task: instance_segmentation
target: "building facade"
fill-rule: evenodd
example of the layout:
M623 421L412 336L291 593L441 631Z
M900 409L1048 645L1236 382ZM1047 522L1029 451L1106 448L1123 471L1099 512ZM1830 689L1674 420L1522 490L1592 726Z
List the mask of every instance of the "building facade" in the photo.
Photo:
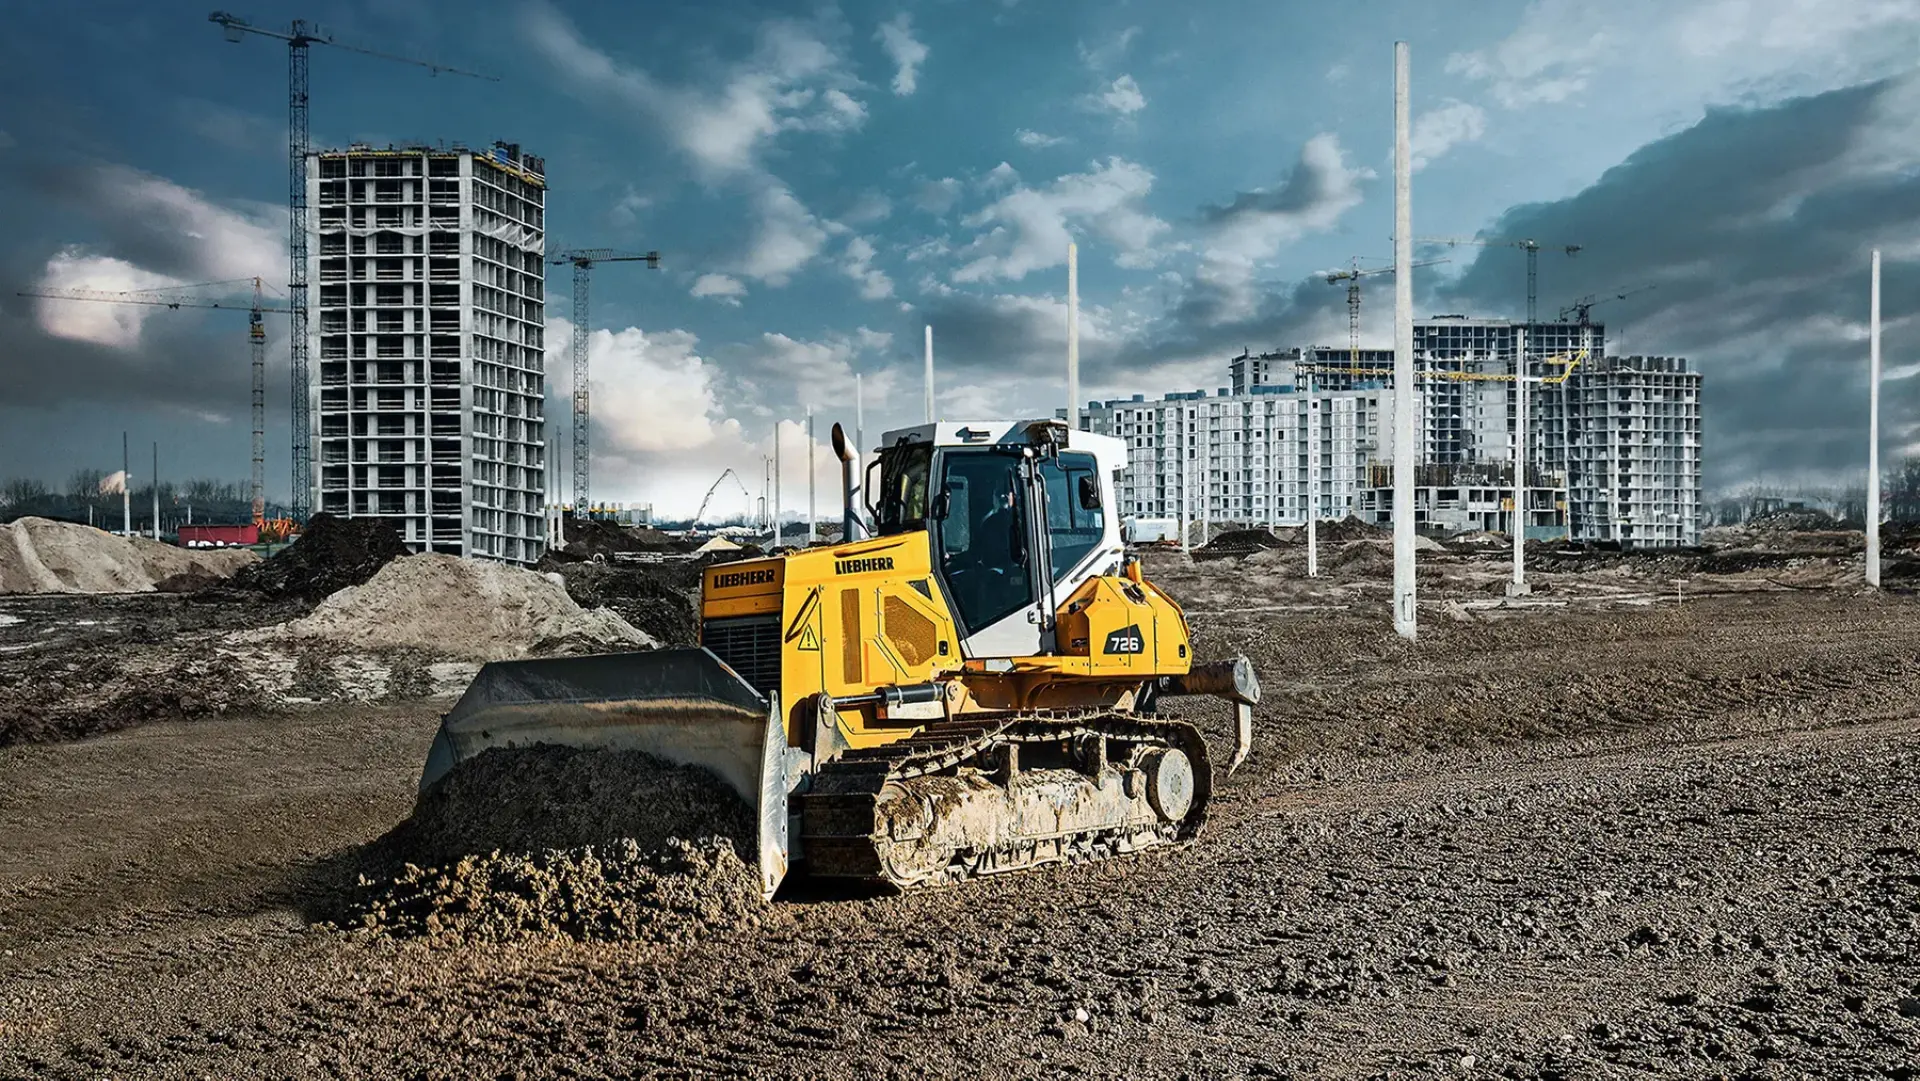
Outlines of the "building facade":
M1700 533L1700 377L1678 358L1604 357L1605 329L1594 322L1534 325L1442 315L1415 324L1415 366L1419 373L1416 523L1435 529L1512 529L1517 369L1525 356L1528 416L1525 526L1529 535L1638 546L1698 544ZM1128 440L1132 466L1119 487L1124 514L1181 517L1180 492L1189 491L1189 517L1285 524L1303 522L1309 509L1305 421L1312 409L1320 444L1319 511L1324 518L1353 514L1382 525L1390 520L1392 351L1313 347L1232 358L1228 389L1089 404L1083 425Z
M544 161L503 142L488 151L417 146L320 151L309 157L307 171L311 217L309 277L313 285L310 347L316 378L310 392L315 470L312 506L320 512L392 520L409 548L532 564L543 554L547 458L544 413Z
M1083 428L1123 439L1128 446L1129 468L1120 477L1117 493L1122 515L1295 525L1304 522L1317 500L1320 518L1339 518L1351 513L1374 459L1391 456L1393 398L1376 382L1311 394L1291 386L1265 385L1239 395L1229 391L1178 393L1150 401L1137 394L1133 399L1091 403L1080 419Z
M1628 548L1701 544L1702 513L1701 412L1702 377L1684 358L1636 355L1604 358L1570 381L1568 395L1571 470L1570 502L1578 540L1616 542Z

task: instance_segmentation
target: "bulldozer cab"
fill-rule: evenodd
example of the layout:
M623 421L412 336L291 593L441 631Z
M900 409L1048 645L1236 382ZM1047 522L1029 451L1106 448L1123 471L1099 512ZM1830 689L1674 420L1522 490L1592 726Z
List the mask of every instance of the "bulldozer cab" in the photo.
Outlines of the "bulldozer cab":
M983 424L931 424L889 433L869 474L869 511L880 535L925 531L930 535L936 575L960 626L963 655L973 657L1033 656L1057 652L1055 616L1062 600L1095 575L1118 573L1123 552L1112 496L1112 477L1125 463L1124 446L1118 439L1070 429L1058 422L1029 421L998 432Z

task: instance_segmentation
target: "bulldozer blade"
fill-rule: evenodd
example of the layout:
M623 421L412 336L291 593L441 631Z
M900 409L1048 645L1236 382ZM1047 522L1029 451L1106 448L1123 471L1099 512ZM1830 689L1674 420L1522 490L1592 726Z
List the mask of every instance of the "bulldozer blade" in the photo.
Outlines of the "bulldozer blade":
M758 819L757 857L763 893L770 898L784 876L788 859L787 807L792 755L775 705L704 647L489 663L483 667L439 727L423 770L419 789L426 792L459 763L491 749L551 745L588 749L641 751L664 761L706 769L740 797Z

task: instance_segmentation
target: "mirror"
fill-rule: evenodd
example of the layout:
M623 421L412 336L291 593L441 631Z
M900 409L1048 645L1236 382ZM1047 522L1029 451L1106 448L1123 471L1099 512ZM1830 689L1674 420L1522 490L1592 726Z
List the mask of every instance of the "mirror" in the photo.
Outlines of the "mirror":
M1078 489L1078 498L1081 509L1086 510L1097 510L1101 508L1101 493L1098 479L1095 475L1082 473L1079 478Z
M951 498L948 491L942 490L934 496L929 507L928 514L929 518L936 521L943 521L948 518L951 510Z

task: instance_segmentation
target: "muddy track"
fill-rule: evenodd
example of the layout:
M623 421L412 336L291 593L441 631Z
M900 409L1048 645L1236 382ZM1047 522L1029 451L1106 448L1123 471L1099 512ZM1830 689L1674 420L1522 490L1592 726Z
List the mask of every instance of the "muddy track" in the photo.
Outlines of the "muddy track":
M1202 647L1251 652L1266 685L1252 760L1217 789L1208 831L1192 848L898 898L801 889L754 927L675 946L532 944L502 947L365 940L307 926L300 901L341 872L343 857L405 815L432 712L396 709L151 726L86 743L0 750L0 819L33 825L0 836L0 1077L937 1076L1900 1076L1920 1046L1920 709L1920 605L1905 600L1779 593L1430 624L1410 648L1366 612L1209 617ZM1225 737L1223 711L1193 710L1211 740Z

